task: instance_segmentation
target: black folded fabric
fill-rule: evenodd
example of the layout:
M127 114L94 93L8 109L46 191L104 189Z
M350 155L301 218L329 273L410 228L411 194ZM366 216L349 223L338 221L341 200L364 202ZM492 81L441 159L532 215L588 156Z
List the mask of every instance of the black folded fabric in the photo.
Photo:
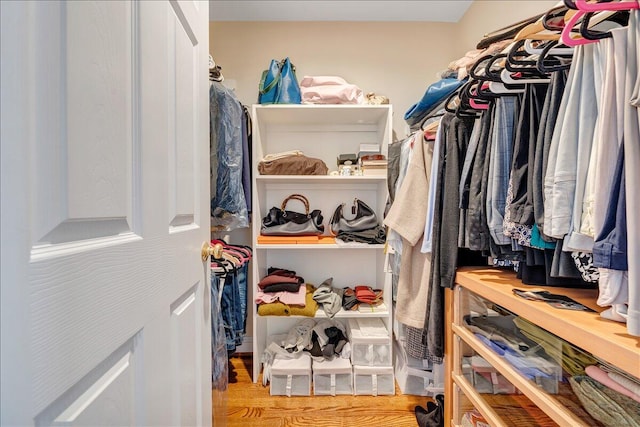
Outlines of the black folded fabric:
M357 242L371 244L381 244L385 243L386 239L386 234L385 230L382 226L378 225L378 226L369 230L362 231L356 232L346 232L340 231L337 236L337 238L343 241L348 242Z
M299 283L276 283L263 287L262 289L263 292L271 293L284 291L289 292L295 293L299 292L301 284Z
M335 353L340 353L347 341L347 339L339 328L332 326L333 327L325 328L325 332L329 339L328 343L332 345Z

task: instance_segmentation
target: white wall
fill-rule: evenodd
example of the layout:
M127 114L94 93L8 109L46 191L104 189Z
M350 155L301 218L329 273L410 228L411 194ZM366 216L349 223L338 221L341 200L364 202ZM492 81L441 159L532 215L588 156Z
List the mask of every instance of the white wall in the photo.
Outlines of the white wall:
M439 79L437 73L445 69L449 63L475 47L484 34L525 18L538 14L554 6L558 2L542 0L516 1L478 0L471 5L459 23L407 22L210 22L210 52L218 64L222 66L225 78L234 80L240 102L249 105L256 102L260 75L272 58L290 57L297 69L297 76L300 80L305 75L338 75L362 88L364 92L374 92L388 96L394 108L394 129L398 137L404 136L406 129L403 118L405 111L420 99L428 85Z
M224 77L237 80L237 95L244 104L256 103L258 86L262 70L266 68L273 57L278 59L289 56L296 67L298 80L305 75L337 75L358 86L365 92L374 92L388 96L394 107L394 128L400 137L404 130L403 113L420 98L426 87L426 83L435 81L437 72L445 69L450 60L459 53L455 46L455 25L446 23L387 23L305 22L212 22L210 26L211 53L217 63L221 64Z
M471 5L457 25L458 30L458 41L460 48L464 51L473 49L477 43L485 34L530 17L535 16L548 10L558 4L557 0L514 1L504 0L476 0Z

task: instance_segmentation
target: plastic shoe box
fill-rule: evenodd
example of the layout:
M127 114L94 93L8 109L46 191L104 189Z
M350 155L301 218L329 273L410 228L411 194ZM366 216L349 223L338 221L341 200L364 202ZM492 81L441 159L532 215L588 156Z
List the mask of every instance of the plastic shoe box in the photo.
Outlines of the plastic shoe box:
M479 393L498 394L516 394L516 388L491 365L483 358L478 355L473 355L470 359L472 374L472 383L474 387Z
M420 359L413 357L407 353L406 348L406 337L401 339L396 339L394 347L394 352L401 352L401 355L405 362L408 367L414 368L422 370L431 370L433 367L433 363L428 359Z
M424 396L435 396L436 394L444 392L444 364L431 364L431 369L421 369L410 366L407 362L406 354L400 348L401 343L397 343L394 347L395 353L395 373L396 381L402 394Z
M353 395L353 389L352 366L349 359L337 357L330 361L326 360L320 361L313 360L312 366L313 376L313 385L314 395L329 395L333 396L340 395Z
M353 366L365 366L392 367L393 364L391 346L391 338L381 318L364 318L362 319L349 319L348 326L348 332L352 349L351 354L351 358Z
M382 395L395 395L394 371L393 367L383 367L357 366L353 365L354 385L354 395L371 395L375 396Z
M311 378L312 374L311 363L311 357L307 354L303 353L299 358L293 359L280 359L276 358L273 362L271 372L270 395L303 396L309 396L311 393Z

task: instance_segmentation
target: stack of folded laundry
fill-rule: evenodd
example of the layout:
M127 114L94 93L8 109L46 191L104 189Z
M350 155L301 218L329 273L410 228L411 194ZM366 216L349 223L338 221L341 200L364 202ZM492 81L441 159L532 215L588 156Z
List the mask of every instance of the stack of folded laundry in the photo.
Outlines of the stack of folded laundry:
M344 288L343 295L342 307L344 310L363 311L376 311L387 310L383 300L383 291L378 289L373 289L372 287L364 285L357 285L353 288Z
M317 302L313 300L314 286L305 283L303 278L297 275L295 271L282 268L269 267L267 276L263 277L258 284L258 289L255 297L255 301L258 305L258 314L263 316L272 315L286 316L297 315L310 317L314 317L318 307Z

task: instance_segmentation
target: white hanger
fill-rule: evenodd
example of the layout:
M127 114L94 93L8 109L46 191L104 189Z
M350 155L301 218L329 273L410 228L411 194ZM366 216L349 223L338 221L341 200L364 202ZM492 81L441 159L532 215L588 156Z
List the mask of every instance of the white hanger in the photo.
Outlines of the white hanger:
M489 90L493 93L500 94L519 93L523 93L525 92L524 88L522 89L508 89L503 83L495 82L491 81L493 82L489 82Z
M530 83L537 84L546 83L550 82L550 79L539 79L535 78L527 79L520 79L516 80L511 77L511 72L506 69L503 69L500 75L502 82L508 84L519 84Z
M543 53L543 48L537 48L533 46L534 40L530 39L526 39L524 43L524 48L526 52L532 55L539 55ZM571 47L562 48L558 47L558 48L554 47L549 50L548 54L555 55L572 55L575 49Z

